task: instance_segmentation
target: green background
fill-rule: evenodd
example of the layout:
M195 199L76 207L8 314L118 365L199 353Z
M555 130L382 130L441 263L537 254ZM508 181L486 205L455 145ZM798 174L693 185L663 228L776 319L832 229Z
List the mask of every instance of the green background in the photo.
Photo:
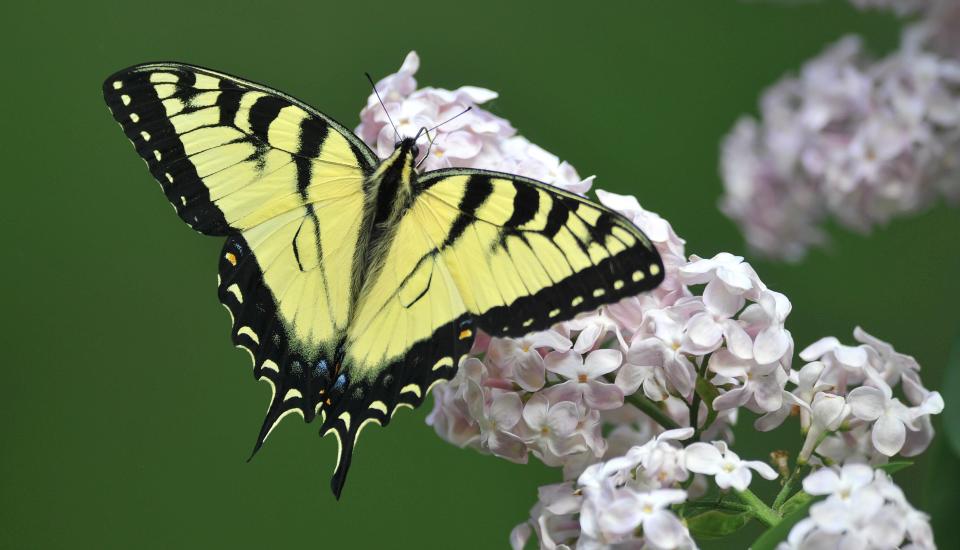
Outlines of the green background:
M901 23L889 15L858 13L845 2L791 4L708 0L468 3L422 2L234 2L217 6L192 1L13 3L5 9L3 110L2 318L5 354L0 392L3 443L0 452L0 548L345 547L497 548L506 546L509 529L527 516L539 485L559 480L559 472L534 464L520 466L448 445L423 423L430 406L401 413L389 429L365 432L342 501L334 501L328 484L337 445L297 420L281 423L255 461L246 463L266 405L268 387L252 380L247 355L229 346L228 320L215 295L215 262L221 241L197 236L176 218L102 102L101 80L120 67L152 60L182 60L244 76L296 95L352 127L369 92L363 71L379 77L395 70L411 48L422 55L419 83L450 88L469 83L501 92L493 108L533 141L569 161L584 175L598 174L598 187L639 196L644 206L665 216L688 242L688 253L746 252L737 230L715 207L722 190L716 167L720 140L741 113L754 112L759 91L845 33L861 32L876 53L894 47ZM800 349L822 335L837 335L848 342L857 323L920 360L929 387L940 388L951 343L957 332L960 217L940 205L922 216L897 221L867 238L836 231L834 244L798 265L777 265L750 258L766 284L789 295L795 306L788 325ZM917 465L897 476L915 504L932 512L941 541L955 532L957 461L942 437ZM768 437L750 439L750 419L743 419L737 448L743 456L762 459L772 444L794 445L792 423Z

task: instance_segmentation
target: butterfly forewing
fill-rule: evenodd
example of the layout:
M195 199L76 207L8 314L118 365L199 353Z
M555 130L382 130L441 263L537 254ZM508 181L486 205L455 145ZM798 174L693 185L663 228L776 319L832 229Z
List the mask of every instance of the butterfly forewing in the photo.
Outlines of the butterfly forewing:
M233 341L252 353L255 377L268 381L275 392L257 443L258 448L280 417L295 411L310 420L326 400L319 392L335 381L336 350L349 322L355 291L352 276L365 198L364 179L374 169L375 158L369 148L339 124L283 93L217 72L181 64L147 64L120 71L106 80L103 88L107 104L181 218L203 234L230 235L219 260L219 297L233 317Z

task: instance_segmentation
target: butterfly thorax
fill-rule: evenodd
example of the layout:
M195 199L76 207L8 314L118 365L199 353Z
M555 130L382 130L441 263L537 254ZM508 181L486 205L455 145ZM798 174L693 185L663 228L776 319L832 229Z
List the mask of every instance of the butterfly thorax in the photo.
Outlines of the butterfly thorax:
M376 170L367 178L364 185L368 192L368 199L365 205L363 228L357 252L354 287L354 296L359 296L366 281L375 278L385 253L396 232L397 225L413 201L417 175L415 166L418 150L413 138L406 138L398 143L394 152L380 163Z

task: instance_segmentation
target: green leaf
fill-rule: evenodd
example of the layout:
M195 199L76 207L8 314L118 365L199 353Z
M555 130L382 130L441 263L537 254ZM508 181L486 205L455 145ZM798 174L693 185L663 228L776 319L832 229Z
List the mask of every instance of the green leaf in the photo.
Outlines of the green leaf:
M778 544L786 539L790 531L794 525L807 516L809 508L815 500L812 499L798 507L789 515L785 515L781 521L767 530L759 537L754 542L750 547L751 550L774 550Z
M803 506L805 506L815 497L801 490L799 491L784 502L779 511L782 516L789 516L796 510Z
M883 470L891 476L897 472L906 468L913 465L913 462L909 461L895 461L883 465L877 466L877 469Z
M731 513L712 510L687 518L687 526L696 539L712 539L724 537L735 532L743 527L753 518L749 512Z
M942 418L942 426L951 450L955 456L960 457L960 407L955 405L960 402L960 335L954 342L953 349L946 365L943 384L941 391L944 401L952 406L945 407Z

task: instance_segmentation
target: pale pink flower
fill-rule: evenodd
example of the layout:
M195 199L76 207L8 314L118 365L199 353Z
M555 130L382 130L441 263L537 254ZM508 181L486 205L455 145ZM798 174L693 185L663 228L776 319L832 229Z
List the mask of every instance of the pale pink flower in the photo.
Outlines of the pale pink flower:
M906 501L901 490L894 485L886 473L873 470L870 466L855 463L833 468L821 468L808 475L803 482L804 491L813 495L823 495L827 498L812 504L808 518L802 520L793 527L786 542L778 546L778 550L825 548L851 548L877 550L895 548L918 550L933 550L935 547L927 516L917 511Z
M751 469L768 480L777 479L778 475L769 465L760 461L743 460L722 441L716 441L712 443L695 442L689 445L685 450L684 458L686 467L689 471L713 476L718 486L723 489L732 488L742 491L747 489L752 479Z
M892 456L898 453L905 444L907 430L916 431L921 428L916 421L918 417L941 413L943 409L943 401L938 392L930 392L929 397L918 407L914 409L909 408L892 395L891 387L881 382L877 387L863 386L853 389L847 397L853 415L864 421L873 422L871 436L874 447L885 456Z
M637 479L644 478L649 481L649 488L671 487L676 483L685 481L689 478L689 474L685 459L686 450L675 442L689 439L694 433L694 429L689 427L665 431L642 445L630 449L626 454L627 458L637 462L641 468L637 470Z
M804 491L813 495L829 495L826 500L815 504L810 511L811 517L820 529L833 533L856 530L861 522L879 512L885 499L872 485L874 473L870 466L859 464L848 464L838 471L830 468L822 468L808 475L803 482Z
M502 392L493 397L489 404L478 404L471 411L471 415L478 420L480 428L480 444L482 448L501 458L520 463L527 463L527 450L521 439L514 433L521 418L523 405L518 394L513 392Z
M664 401L668 395L668 383L666 379L664 366L665 358L663 346L654 339L638 340L631 344L624 363L617 372L615 383L627 396L635 393L642 387L645 396L654 401Z
M561 457L577 452L586 451L587 447L582 438L575 437L580 419L580 413L575 403L567 401L552 404L544 394L536 393L524 404L522 416L526 427L523 437L526 443L535 446L535 453L546 464L550 466L562 465Z
M618 350L600 349L589 353L586 358L574 351L561 352L553 351L544 358L547 370L567 378L567 381L550 388L550 393L559 400L566 397L571 397L577 401L582 401L589 407L600 410L616 408L623 404L624 395L621 389L612 383L602 381L603 377L617 369L622 363L622 353Z
M868 362L869 358L865 346L848 346L841 344L837 338L831 336L822 338L811 344L801 351L799 355L804 361L821 361L826 367L820 378L820 382L834 387L843 392L849 384L859 383L866 379L868 375L866 371L870 368Z
M518 339L508 338L493 338L487 350L489 360L505 373L506 377L512 378L520 387L527 391L536 391L543 387L545 380L545 368L541 351L565 351L570 349L572 344L568 338L561 334L552 330L532 333Z
M871 357L871 362L888 384L893 385L897 384L902 376L919 372L920 367L916 360L911 356L899 353L890 344L871 335L858 326L854 330L854 338L865 346L865 350Z
M719 396L714 401L714 408L719 411L748 405L753 411L766 413L779 410L783 403L785 386L789 376L778 363L761 365L752 360L743 361L725 350L720 350L712 355L707 367L712 371L730 378L743 378L742 383Z

